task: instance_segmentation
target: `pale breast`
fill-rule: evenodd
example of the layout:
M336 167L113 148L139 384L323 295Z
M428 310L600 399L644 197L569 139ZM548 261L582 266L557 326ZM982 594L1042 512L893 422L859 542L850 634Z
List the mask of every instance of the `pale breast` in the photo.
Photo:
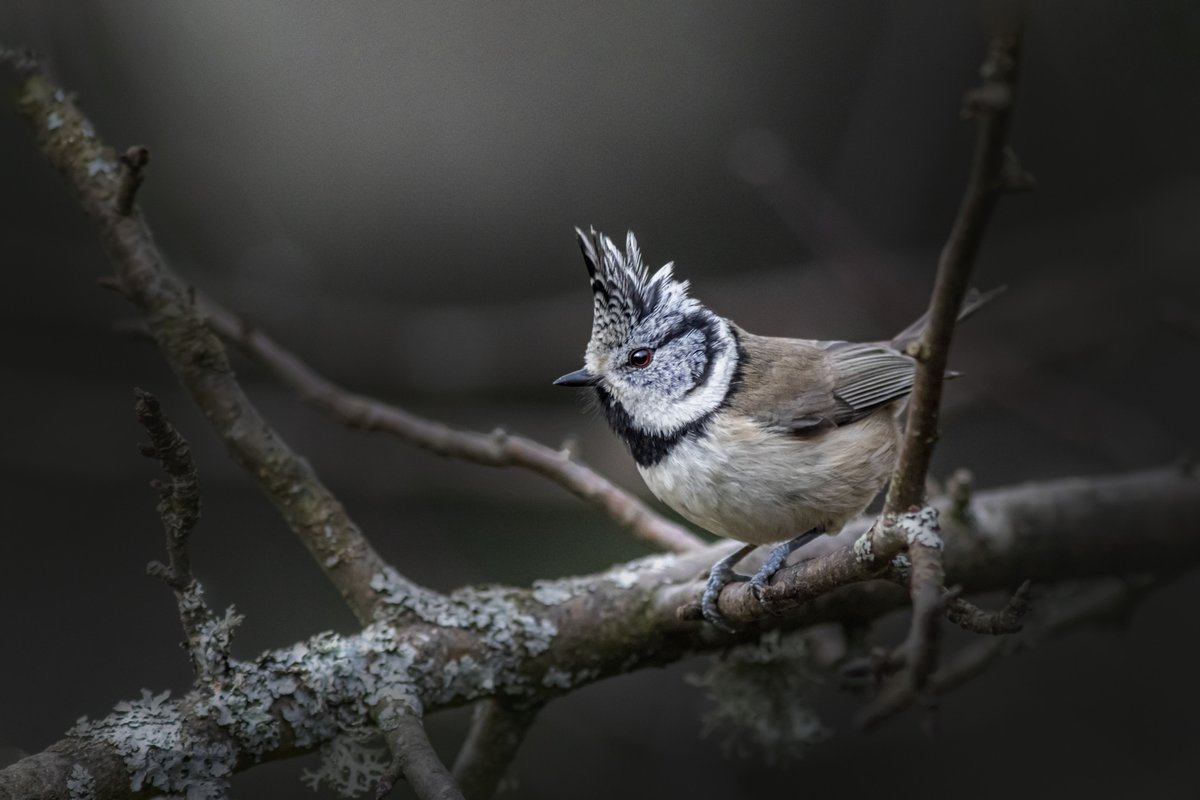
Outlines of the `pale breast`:
M889 409L881 409L880 413L809 439L768 430L743 416L727 412L716 416L701 436L680 441L662 461L639 470L652 493L686 518L717 535L758 544L782 541L818 527L835 534L848 519L862 512L887 481L894 459L898 432L895 418Z

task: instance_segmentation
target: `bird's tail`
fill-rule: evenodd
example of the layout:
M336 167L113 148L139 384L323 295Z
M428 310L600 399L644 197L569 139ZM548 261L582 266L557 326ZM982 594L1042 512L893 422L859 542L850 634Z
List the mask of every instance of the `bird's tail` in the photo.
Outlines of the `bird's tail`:
M1006 286L1000 286L982 293L977 289L971 287L964 299L958 317L958 321L962 322L1005 290ZM927 310L923 315L895 336L890 343L892 347L904 353L909 344L919 339L923 334L928 322L929 314Z

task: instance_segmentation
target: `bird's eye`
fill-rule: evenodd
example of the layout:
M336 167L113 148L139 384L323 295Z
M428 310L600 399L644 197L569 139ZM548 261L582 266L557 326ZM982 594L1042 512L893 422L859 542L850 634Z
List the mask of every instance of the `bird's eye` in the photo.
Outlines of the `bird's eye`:
M629 364L634 367L640 369L649 366L653 358L653 351L646 348L640 348L630 353L629 360Z

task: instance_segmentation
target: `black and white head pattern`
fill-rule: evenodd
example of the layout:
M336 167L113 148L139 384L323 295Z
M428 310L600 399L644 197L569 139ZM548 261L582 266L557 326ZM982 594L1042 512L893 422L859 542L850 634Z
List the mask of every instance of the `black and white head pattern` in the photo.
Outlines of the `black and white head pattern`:
M626 441L639 464L647 466L662 458L680 438L698 432L726 399L734 380L738 361L737 342L729 323L688 295L688 282L675 280L670 262L650 276L632 232L627 235L624 253L609 238L593 230L589 233L576 229L594 293L593 331L585 355L585 369L599 379L596 390L611 425Z

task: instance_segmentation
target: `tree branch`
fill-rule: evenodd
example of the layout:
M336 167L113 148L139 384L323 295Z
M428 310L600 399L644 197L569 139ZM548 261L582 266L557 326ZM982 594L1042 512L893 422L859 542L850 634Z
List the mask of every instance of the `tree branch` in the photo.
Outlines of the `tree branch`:
M923 503L925 482L938 432L939 409L953 330L969 286L971 272L996 200L1004 192L1029 186L1007 144L1007 132L1015 95L1021 32L1019 21L993 35L981 73L983 85L966 93L964 108L979 121L971 171L960 207L939 261L924 334L910 352L918 362L904 438L885 503L884 516L889 519ZM909 541L912 620L907 643L907 670L902 678L919 691L937 662L939 622L944 611L943 594L945 580L939 540L935 537Z
M229 774L265 760L309 752L349 731L382 729L398 765L422 797L458 796L448 772L433 753L417 715L486 699L528 708L595 680L752 640L762 628L749 627L733 635L682 622L677 607L700 592L698 577L713 561L719 547L637 560L596 575L537 582L531 588L465 587L447 596L420 589L385 565L313 471L267 426L236 383L220 341L208 329L190 291L168 272L135 205L133 182L118 178L115 153L101 144L77 107L35 64L4 50L0 57L29 72L19 100L44 155L64 174L98 227L117 272L116 286L138 306L163 354L239 464L254 476L360 617L369 623L355 635L322 634L244 662L229 659L224 670L175 701L165 693L119 703L107 718L81 721L50 749L0 771L0 798L60 798L82 784L101 797L165 794L211 799L223 795ZM990 591L1025 579L1060 580L1115 573L1129 575L1200 562L1200 494L1192 471L1175 469L1101 479L1066 481L979 493L937 529L937 507L911 509L890 493L889 512L873 530L865 520L849 526L813 560L786 568L768 590L790 612L759 624L793 628L829 621L864 623L904 603L904 592L885 579L901 550L943 552L935 567L970 591ZM479 722L458 761L480 786L501 774L471 742L508 729L519 742L519 718ZM937 369L932 403L913 396L934 427L903 457L900 478L924 477L936 422L941 369ZM1011 98L996 75L1014 67L1001 61L971 102L988 115L1006 115ZM912 580L914 605L957 605L936 575ZM760 608L744 585L722 594L722 612L754 620ZM905 653L936 676L928 631ZM169 539L167 577L183 575L187 555ZM972 619L972 624L1011 624L1012 613ZM416 436L436 451L441 434L435 427ZM1013 164L1006 162L997 185L1015 184ZM918 388L934 357L921 350ZM982 226L958 246L977 249ZM935 289L934 306L950 301ZM924 571L917 556L909 569Z
M463 794L457 787L453 778L433 749L419 716L390 706L380 717L380 726L393 757L393 764L378 785L375 799L380 800L389 793L396 779L403 775L417 796L423 800L464 800Z
M30 123L43 156L64 175L84 210L98 227L105 248L115 268L117 288L141 310L149 330L164 357L225 444L230 455L260 485L362 622L370 621L380 600L369 584L385 566L353 520L304 459L295 454L263 418L239 386L220 341L208 329L194 301L194 293L169 272L140 213L132 205L134 168L128 166L125 179L119 177L115 152L98 139L93 126L70 97L31 59L21 62L26 77L19 93L19 110ZM422 591L410 583L410 591Z
M610 516L636 536L668 552L686 552L704 546L702 538L660 516L639 499L573 458L567 450L555 450L530 439L498 430L490 434L453 429L441 423L425 419L395 406L346 390L322 376L259 329L249 325L207 297L202 302L210 326L225 340L232 342L305 400L349 427L389 433L404 442L442 456L494 467L519 467L544 476Z
M151 444L140 447L143 455L158 460L171 479L166 483L155 481L152 485L160 492L158 509L166 534L167 565L158 564L152 571L176 591L193 581L187 547L190 534L200 516L200 500L197 469L186 441L165 416L155 396L141 389L135 389L135 413L139 423L145 427L151 438Z
M1021 630L1023 620L1029 610L1029 594L1032 582L1026 580L1017 589L1003 608L996 611L984 610L960 598L955 598L948 604L946 615L949 620L966 630L982 634L995 635L1014 633Z
M495 794L517 753L526 733L536 717L541 704L532 705L508 703L493 697L475 705L470 728L453 765L453 775L468 798L487 798Z
M229 678L214 690L197 690L174 702L150 696L123 704L105 719L83 722L49 751L0 770L0 798L60 798L74 763L83 764L102 786L99 796L125 796L132 781L165 793L183 793L192 780L218 781L261 760L308 752L343 730L373 726L370 711L383 697L409 696L427 713L493 696L533 704L602 678L755 639L756 630L730 635L677 620L680 597L693 596L718 547L692 554L651 556L595 575L539 582L529 589L464 588L447 597L391 593L388 580L377 584L382 601L409 612L403 625L381 620L353 636L322 634L247 662L231 662ZM1136 575L1200 563L1200 484L1194 474L1175 468L1097 479L1073 479L975 493L969 523L945 514L946 574L970 592L996 591L1027 576L1036 581L1067 580L1108 575ZM841 586L770 622L790 629L831 621L866 622L903 605L906 596L890 582L876 580ZM834 549L848 549L870 524L862 519L829 544ZM201 761L211 773L188 772L174 759L182 751L209 754L188 763L193 771Z
M888 494L886 508L896 514L923 502L925 480L938 434L939 408L952 335L964 299L969 287L971 273L996 201L1003 193L1028 185L1017 181L1021 171L1007 145L1007 133L1015 96L1021 32L1019 27L994 34L982 69L983 85L968 92L964 99L965 112L979 121L969 180L948 238L940 256L924 335L910 352L919 363L910 400L904 441Z
M978 640L957 651L929 676L928 695L936 697L958 688L984 672L1000 658L1021 652L1054 637L1060 636L1090 624L1102 623L1125 615L1152 591L1161 587L1163 581L1143 576L1128 578L1103 578L1067 597L1041 604L1038 620L1019 635ZM909 687L891 683L889 694L883 702L873 704L858 715L857 723L860 728L871 729L905 709L918 699L918 694Z
M151 437L151 444L142 446L142 454L160 461L170 480L166 482L155 481L151 484L159 491L160 501L157 508L166 533L167 565L152 561L147 567L147 573L163 580L174 592L197 685L219 680L227 674L233 629L243 620L230 606L223 618L218 618L207 605L203 588L191 572L188 545L190 534L200 516L200 500L197 470L188 444L162 412L157 399L150 393L136 389L135 414Z
M120 183L118 187L116 202L117 206L117 212L122 215L129 215L132 211L136 195L144 178L143 171L149 160L149 152L146 147L134 145L128 148L121 158Z

